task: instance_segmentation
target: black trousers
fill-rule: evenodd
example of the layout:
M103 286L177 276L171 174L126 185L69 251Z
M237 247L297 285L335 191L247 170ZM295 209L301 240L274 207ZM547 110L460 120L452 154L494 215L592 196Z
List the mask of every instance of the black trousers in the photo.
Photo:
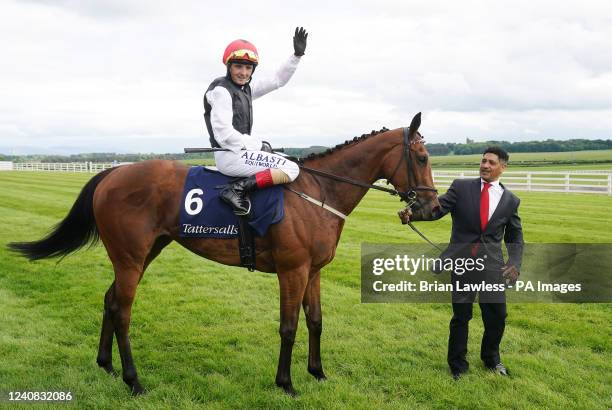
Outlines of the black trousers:
M453 316L450 322L450 328L447 360L452 373L461 373L467 371L469 367L466 357L468 346L469 321L471 320L473 307L477 292L453 292ZM507 316L505 297L504 293L495 295L480 293L479 296L481 313L484 326L484 333L482 339L480 356L486 367L493 367L501 362L499 351L499 346L503 336L505 327L505 320Z

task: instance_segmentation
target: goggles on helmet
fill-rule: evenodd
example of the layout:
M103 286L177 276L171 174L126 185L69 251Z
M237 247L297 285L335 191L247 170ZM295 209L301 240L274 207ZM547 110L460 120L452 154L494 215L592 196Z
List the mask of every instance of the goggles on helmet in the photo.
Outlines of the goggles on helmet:
M258 55L254 51L245 49L240 49L242 50L237 50L230 53L225 62L226 64L235 60L239 60L245 62L249 62L253 64L258 64Z

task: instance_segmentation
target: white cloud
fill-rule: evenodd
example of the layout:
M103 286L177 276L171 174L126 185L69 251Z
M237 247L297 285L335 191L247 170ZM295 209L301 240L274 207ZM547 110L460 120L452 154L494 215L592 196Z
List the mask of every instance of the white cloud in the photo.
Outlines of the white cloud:
M307 2L291 8L284 2L240 2L230 4L190 1L176 3L141 1L32 1L4 2L0 6L0 46L4 53L0 71L0 150L17 146L22 147L130 151L181 151L183 144L204 145L208 142L202 119L202 94L212 79L225 73L219 59L226 44L236 38L248 38L258 46L262 61L255 75L269 75L292 52L291 38L294 25L302 25L310 31L307 53L294 78L286 87L255 102L255 132L279 146L331 145L376 128L406 126L417 111L425 114L422 129L430 141L462 141L467 137L479 139L588 138L610 138L612 131L612 59L608 39L612 37L612 5L604 1L577 2L527 1L410 2L378 1Z

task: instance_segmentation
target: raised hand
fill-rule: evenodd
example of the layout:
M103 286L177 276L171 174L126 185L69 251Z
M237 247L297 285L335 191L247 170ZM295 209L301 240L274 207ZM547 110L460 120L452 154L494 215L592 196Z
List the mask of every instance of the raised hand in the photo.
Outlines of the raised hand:
M295 32L293 39L294 49L294 54L297 56L304 56L305 52L307 41L308 34L303 27L296 27Z

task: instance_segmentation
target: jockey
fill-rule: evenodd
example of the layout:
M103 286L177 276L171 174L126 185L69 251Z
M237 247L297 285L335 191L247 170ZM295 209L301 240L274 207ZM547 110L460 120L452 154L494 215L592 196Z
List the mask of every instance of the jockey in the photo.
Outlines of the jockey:
M296 28L293 39L294 53L280 68L273 78L264 78L252 79L252 75L259 61L258 52L253 44L245 40L235 40L227 46L223 55L223 63L227 69L226 76L215 79L208 88L204 96L204 116L212 147L225 149L214 153L218 170L227 175L237 177L244 177L221 191L220 196L224 201L231 205L237 215L247 215L250 211L250 202L246 196L249 192L270 186L294 181L299 173L298 165L282 156L272 153L270 144L251 134L253 121L252 100L262 96L285 85L293 75L301 58L304 54L308 35L303 28Z

